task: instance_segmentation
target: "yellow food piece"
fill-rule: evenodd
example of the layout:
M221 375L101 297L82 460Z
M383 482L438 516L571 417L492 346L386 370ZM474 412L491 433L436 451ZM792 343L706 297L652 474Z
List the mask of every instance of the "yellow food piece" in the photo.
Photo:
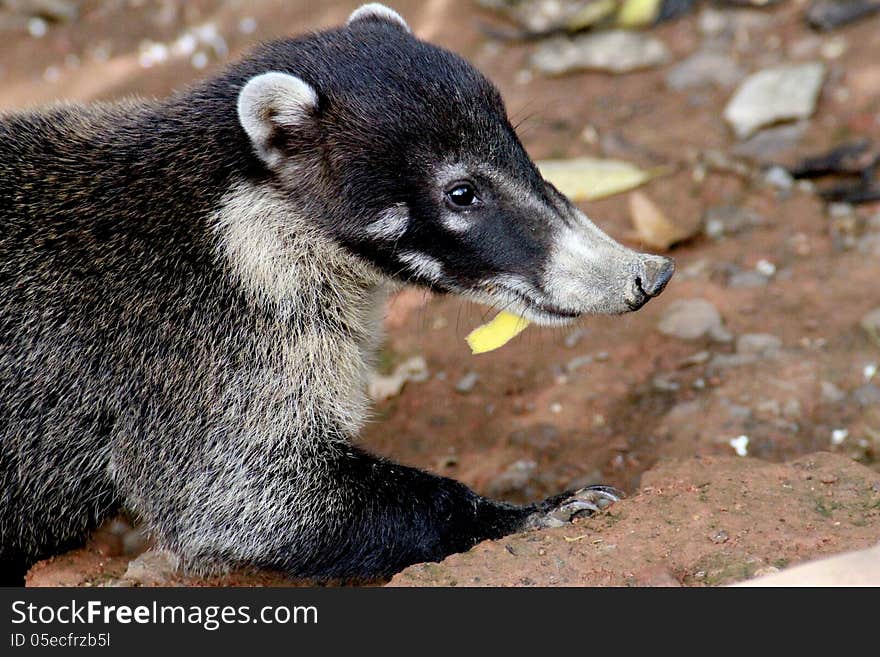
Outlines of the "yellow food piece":
M503 310L491 321L473 330L466 338L473 354L485 353L496 349L502 346L524 330L529 324L528 320Z

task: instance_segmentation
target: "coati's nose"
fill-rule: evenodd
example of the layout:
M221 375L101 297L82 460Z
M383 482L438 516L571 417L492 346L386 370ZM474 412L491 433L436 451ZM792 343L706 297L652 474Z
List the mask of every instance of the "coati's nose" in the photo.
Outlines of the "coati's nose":
M675 268L675 264L673 259L661 256L647 256L642 260L641 273L636 282L638 286L644 293L650 297L656 297L661 293L672 276Z

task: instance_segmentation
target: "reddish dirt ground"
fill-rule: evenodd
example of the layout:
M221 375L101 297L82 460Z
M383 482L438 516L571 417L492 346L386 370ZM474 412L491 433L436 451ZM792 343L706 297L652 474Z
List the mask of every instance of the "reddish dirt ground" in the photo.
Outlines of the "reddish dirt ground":
M651 29L674 53L671 65L623 76L584 72L553 79L525 73L532 44L491 42L478 25L495 19L466 1L393 2L418 35L465 55L499 85L526 147L535 158L597 156L626 159L642 165L668 164L674 171L641 189L681 225L698 226L709 209L726 206L751 209L764 218L763 224L717 241L700 235L673 250L678 272L663 295L632 316L587 319L568 329L530 328L500 351L471 356L463 337L492 311L457 300L406 289L390 303L382 362L386 371L413 354L426 358L430 377L377 406L362 443L378 453L461 480L479 492L521 503L599 480L631 493L607 515L574 526L480 546L439 566L416 566L395 579L394 584L524 584L522 575L539 584L721 584L748 577L763 569L878 542L876 472L880 471L880 407L865 369L880 360L880 349L858 325L863 315L880 305L880 204L858 206L852 215L833 217L815 194L797 188L783 193L739 172L698 165L706 150L730 151L736 141L720 114L733 90L713 88L675 92L663 82L671 66L697 49L701 40L698 14ZM78 22L52 27L41 40L13 31L5 34L0 59L0 110L65 99L89 101L132 95L163 95L212 70L196 71L185 58L142 69L137 60L141 40L172 41L186 27L213 21L235 55L256 40L341 23L358 2L183 2L176 15L149 2L121 11L87 1ZM825 61L830 69L816 112L798 143L770 157L785 164L855 136L880 139L880 17L817 37L803 24L801 3L789 2L762 12L765 24L737 31L731 53L748 72L800 57L833 39L844 39L845 52ZM731 335L767 332L783 344L773 355L733 365L734 343L681 340L658 333L657 321L675 300L705 298L718 308ZM29 584L118 583L131 556L101 556L94 546L36 566ZM625 194L580 206L608 233L635 248ZM730 285L737 272L753 271L761 259L774 264L776 272L765 285ZM278 577L236 575L210 580L174 579L183 584L279 583ZM812 464L838 478L828 485L805 478ZM748 458L735 457L730 439L749 436ZM468 393L455 392L456 383L469 371L480 377ZM245 35L236 28L244 16L256 18L256 32ZM717 545L706 537L717 525L730 539ZM573 369L573 358L591 354L592 362ZM814 511L797 511L793 497Z

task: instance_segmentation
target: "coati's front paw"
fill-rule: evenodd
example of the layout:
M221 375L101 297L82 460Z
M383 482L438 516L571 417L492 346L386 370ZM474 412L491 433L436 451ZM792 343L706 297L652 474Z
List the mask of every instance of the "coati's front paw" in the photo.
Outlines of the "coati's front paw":
M539 510L527 517L525 525L525 529L536 529L562 526L571 522L574 517L580 515L588 516L606 509L625 496L623 492L610 486L594 485L572 492L552 497L539 505Z

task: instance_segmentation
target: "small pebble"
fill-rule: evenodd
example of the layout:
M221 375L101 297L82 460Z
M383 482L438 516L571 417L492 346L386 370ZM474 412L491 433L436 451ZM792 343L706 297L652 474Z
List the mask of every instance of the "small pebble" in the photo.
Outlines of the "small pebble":
M764 173L764 180L767 184L780 190L788 191L793 188L795 183L794 179L786 169L780 166L772 166Z
M472 391L479 379L479 374L473 371L467 373L460 379L458 381L455 386L455 391L461 394L466 394Z
M683 368L690 367L707 363L711 357L711 353L705 350L704 351L700 351L680 361L679 367Z
M204 69L208 64L208 58L207 54L202 51L194 53L191 59L191 64L194 68L199 69Z
M56 66L50 66L45 69L43 75L43 79L47 82L52 83L56 82L60 79L61 75L61 70Z
M667 307L657 327L662 334L684 340L695 340L707 336L719 341L729 341L733 337L724 329L722 317L715 306L705 299L696 298L675 301Z
M581 328L577 328L569 333L564 339L564 343L567 348L574 348L583 338L586 334L585 330Z
M776 266L771 262L764 259L760 259L756 264L755 268L757 272L769 278L776 274Z
M189 33L182 34L172 45L171 48L171 53L178 57L190 57L195 51L198 44L197 40L193 34Z
M257 23L256 19L250 16L242 18L239 22L238 27L239 31L243 34L251 34L255 31L257 27Z
M583 355L571 359L565 366L566 371L570 373L574 372L592 363L594 359L592 355Z
M729 539L729 535L724 529L717 531L717 532L711 536L711 540L713 543L720 544L726 543Z
M28 20L27 25L28 34L35 38L41 38L46 35L48 28L48 23L43 18L35 17Z
M782 345L782 341L777 337L773 335L764 333L752 333L739 336L736 341L736 353L742 355L750 355L758 357L764 357L771 356L778 352Z
M729 444L735 451L738 456L748 456L748 451L749 437L742 435L729 440Z
M514 81L519 85L525 85L531 82L534 76L533 72L528 69L520 69L514 76Z
M853 396L861 407L866 407L880 404L880 388L870 383L867 383L853 390Z
M756 288L765 286L768 282L768 277L757 271L741 271L733 274L728 281L728 286L732 288Z
M846 398L846 393L833 383L828 381L822 381L820 385L821 387L821 393L822 401L828 403L838 403L842 401Z
M681 387L679 383L670 380L658 375L652 379L652 385L654 389L660 392L673 392L678 391Z
M868 336L874 339L880 339L880 308L876 308L863 316L860 322L861 326Z
M846 203L830 203L827 207L827 211L830 218L834 218L838 219L843 218L847 218L853 216L855 212L853 205Z
M848 47L846 39L842 37L837 37L831 39L823 44L820 49L820 52L823 58L832 60L841 57L846 51Z
M540 449L546 449L558 447L561 437L561 433L558 427L554 425L546 423L540 423L512 432L508 439L511 445L521 447L525 446ZM595 483L594 480L588 483Z

